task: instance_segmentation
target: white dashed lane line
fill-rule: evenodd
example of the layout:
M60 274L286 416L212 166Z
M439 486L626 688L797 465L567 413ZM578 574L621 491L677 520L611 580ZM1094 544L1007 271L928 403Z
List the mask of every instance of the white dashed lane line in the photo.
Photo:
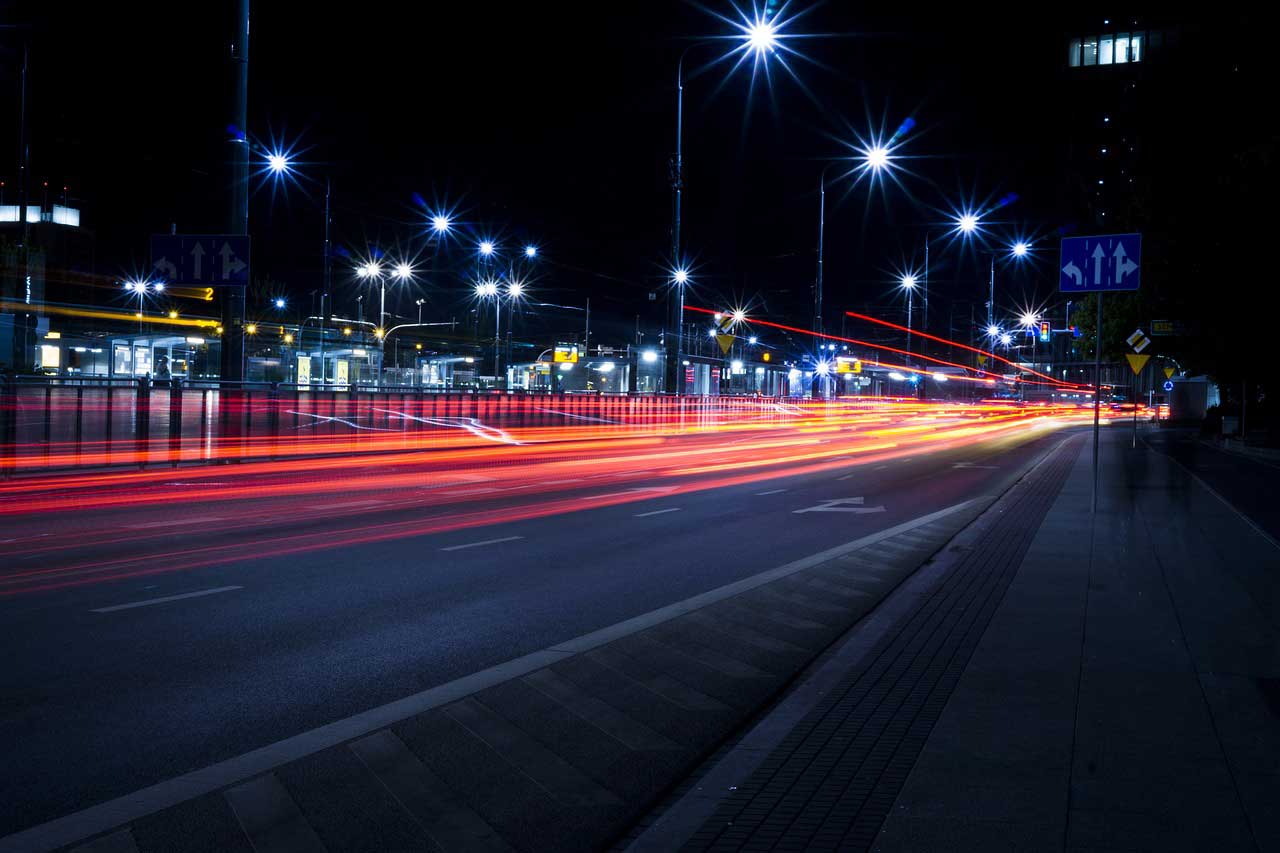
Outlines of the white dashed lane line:
M680 511L682 509L677 507L675 508L670 508L652 511L636 514L632 517L638 518L642 518Z
M242 586L226 586L143 600L117 605L94 609L90 612L99 613L107 613L149 606L187 599L202 597L242 589Z
M523 539L524 537L519 535L511 536L479 541L440 548L441 551L456 551L496 544Z

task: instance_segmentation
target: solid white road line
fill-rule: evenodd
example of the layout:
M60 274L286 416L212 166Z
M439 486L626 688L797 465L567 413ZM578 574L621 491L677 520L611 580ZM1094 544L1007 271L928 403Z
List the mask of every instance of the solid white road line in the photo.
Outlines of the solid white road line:
M202 516L198 517L189 517L175 520L124 525L125 529L144 529L159 528L192 524L197 524L223 520L223 517L217 516Z
M787 489L783 488L781 489L775 489L756 493L757 496L765 496L777 494L782 493L787 491Z
M659 515L674 512L681 511L681 508L677 507L651 511L643 513L636 514L632 517L641 518Z
M517 536L511 536L480 541L452 546L444 547L438 550L445 551L455 551L518 540L523 539L523 536L515 535Z
M89 612L98 613L107 613L165 603L180 600L202 597L215 594L242 589L242 586L234 585L196 591L187 593L161 597L94 609Z
M980 496L649 612L437 686L164 781L0 839L0 853L36 853L55 850L205 794L225 788L270 771L292 761L357 738L566 659L739 594L953 514L990 497Z

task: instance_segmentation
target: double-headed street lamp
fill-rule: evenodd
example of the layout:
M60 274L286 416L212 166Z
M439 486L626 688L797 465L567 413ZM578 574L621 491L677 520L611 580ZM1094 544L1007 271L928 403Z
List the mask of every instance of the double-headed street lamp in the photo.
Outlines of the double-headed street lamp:
M165 283L158 281L153 282L143 279L141 280L130 280L125 282L124 286L126 290L137 295L138 299L138 308L137 315L139 323L139 334L143 333L144 327L143 311L145 299L148 293L162 293L165 289Z
M386 316L385 305L386 282L388 278L393 278L402 283L411 280L414 274L413 268L406 262L397 263L389 272L384 270L381 263L376 261L371 261L356 267L356 274L361 279L372 279L378 283L380 298L380 310L374 333L379 342L380 353L385 357L385 320ZM385 364L380 363L380 369Z
M495 385L499 382L500 370L501 330L500 318L502 302L504 298L508 299L514 309L514 302L523 296L524 286L520 280L513 280L506 285L505 292L496 280L490 278L479 282L475 286L475 296L479 299L493 299L495 309L494 356L494 379Z

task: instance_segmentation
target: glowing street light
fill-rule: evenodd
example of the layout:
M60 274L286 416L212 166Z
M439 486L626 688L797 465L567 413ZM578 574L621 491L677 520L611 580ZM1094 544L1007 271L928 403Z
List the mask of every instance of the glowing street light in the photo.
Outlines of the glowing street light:
M275 151L267 154L267 164L270 171L277 176L288 172L291 168L291 163L286 153Z
M683 286L689 281L689 273L683 268L678 268L672 273L672 278L675 283Z
M409 264L401 262L395 268L394 274L396 278L402 281L406 280L412 277L414 273L413 269Z
M775 25L769 18L760 16L747 26L744 35L744 39L749 49L758 54L771 51L778 45L778 35Z
M274 306L278 309L284 309L286 306L286 301L283 297L278 297L274 299Z
M866 152L864 159L867 166L874 171L879 171L888 165L889 161L889 150L885 147L881 145L875 145Z
M1028 254L1029 248L1027 243L1019 241L1014 244L1011 248L1011 254L1016 257L1024 257Z
M442 214L437 214L432 216L431 223L432 230L437 234L443 234L448 233L451 229L451 220L449 216Z
M508 296L512 298L518 298L522 296L524 291L524 286L522 282L518 281L513 281L508 285L507 292Z
M986 334L992 338L998 338L1001 334L1001 329L996 324L989 324L986 329Z
M487 257L492 256L495 251L495 245L492 241L484 240L479 243L478 250L480 255Z
M913 298L914 292L917 282L916 277L912 274L908 273L903 275L900 281L901 288L906 291L907 297L907 329L906 350L908 354L908 361L910 361L910 355L912 347L913 307Z
M964 234L972 234L977 230L980 224L978 217L975 214L966 212L956 219L956 226L959 231Z
M999 340L1002 345L1007 348L1012 344L1012 335L1006 332L1001 334L1000 335Z
M525 246L524 251L525 257L531 259L536 257L538 253L537 247L531 244Z
M1033 312L1024 312L1021 316L1019 321L1021 326L1028 328L1035 326L1038 321L1038 315Z

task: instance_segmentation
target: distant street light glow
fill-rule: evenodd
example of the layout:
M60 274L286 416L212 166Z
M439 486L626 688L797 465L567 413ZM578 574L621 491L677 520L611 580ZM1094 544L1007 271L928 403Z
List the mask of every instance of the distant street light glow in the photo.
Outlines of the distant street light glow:
M749 48L757 53L762 53L773 50L776 46L778 41L776 28L770 19L766 17L759 17L746 29L746 38Z
M395 272L396 277L402 280L410 278L413 274L414 271L410 265L405 263L401 263L397 265Z
M866 164L873 170L877 171L886 166L889 161L889 153L888 149L880 145L876 145L866 152Z
M438 234L446 233L450 231L451 227L451 221L449 217L441 214L433 215L431 222L433 231Z
M484 256L489 256L493 254L495 250L494 243L486 240L481 242L479 245L479 253Z
M658 359L657 351L652 350L645 350L642 354L643 361L647 363L655 363Z
M675 283L683 285L688 282L689 276L687 271L683 268L677 268L673 274L673 279Z
M268 166L271 172L278 175L289 171L291 165L288 156L281 152L273 152L267 156Z
M1017 257L1023 257L1028 253L1029 247L1025 242L1016 242L1012 248L1012 254Z
M908 274L903 276L901 280L901 286L905 289L909 290L915 287L917 283L916 278L912 275Z
M1032 312L1026 312L1021 315L1020 320L1020 324L1025 327L1032 327L1037 323L1038 319L1037 315Z
M524 287L522 283L518 281L513 281L508 286L508 295L513 298L517 298L523 295Z
M994 338L1000 335L1001 333L999 326L992 324L987 327L986 331L987 335Z
M1012 335L1006 332L1000 335L1000 341L1003 346L1007 347L1012 344Z
M957 221L957 227L963 233L970 234L977 230L979 224L977 216L971 213L966 213L961 215Z
M284 298L277 298L274 300L274 304L277 309L282 309L286 307L286 302Z
M536 246L532 245L527 245L524 250L524 253L527 258L533 258L537 256L538 250Z

